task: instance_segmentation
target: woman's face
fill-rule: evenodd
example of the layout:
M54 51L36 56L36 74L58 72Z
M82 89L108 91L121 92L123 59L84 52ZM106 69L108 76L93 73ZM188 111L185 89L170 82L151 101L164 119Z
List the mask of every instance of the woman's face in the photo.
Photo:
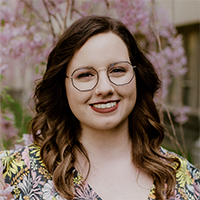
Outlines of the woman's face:
M127 48L122 39L113 33L109 32L110 33L102 33L91 37L87 41L74 55L69 64L66 71L66 75L70 77L74 70L85 67L92 67L98 71L99 77L99 81L95 88L89 91L85 91L83 92L79 91L73 86L70 78L67 77L65 83L67 96L70 108L76 117L80 122L82 129L88 128L92 129L101 130L109 130L117 128L124 125L128 127L128 117L134 107L136 100L136 80L135 76L129 84L120 86L117 86L111 83L108 79L106 69L113 63L122 61L126 61L130 62L129 55ZM100 71L97 70L101 69Z

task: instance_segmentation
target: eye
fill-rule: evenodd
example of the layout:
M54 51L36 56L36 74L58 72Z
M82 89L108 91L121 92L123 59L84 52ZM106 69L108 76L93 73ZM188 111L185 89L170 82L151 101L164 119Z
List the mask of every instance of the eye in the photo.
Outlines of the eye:
M86 78L94 76L95 75L89 72L85 72L87 73L82 73L80 74L76 77L77 79Z
M108 71L110 72L108 72L110 77L120 77L125 76L127 72L126 67L125 69L122 65L121 67L119 66L115 66L117 67L113 67Z
M113 69L108 73L122 73L127 71L122 67L120 68L118 67Z
M92 68L83 68L76 70L73 76L74 80L81 82L86 82L91 81L96 78L97 74L96 76L96 71Z

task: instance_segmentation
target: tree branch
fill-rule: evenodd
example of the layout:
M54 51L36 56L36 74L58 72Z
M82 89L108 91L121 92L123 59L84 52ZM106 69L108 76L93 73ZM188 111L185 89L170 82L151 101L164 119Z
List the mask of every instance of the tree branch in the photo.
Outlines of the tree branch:
M82 17L84 17L84 15L75 8L72 8L72 12L76 12L78 14Z
M69 0L67 0L67 2L65 3L67 3L66 7L65 14L63 21L62 29L61 30L61 35L63 33L66 28L67 19L69 8Z
M43 15L39 15L41 14L32 6L27 2L23 0L21 0L27 7L29 10L36 14L36 15L42 22L47 23L47 21L41 16Z
M180 151L185 158L185 153L183 149L178 141L178 140L175 129L172 118L171 119L171 115L169 111L165 105L164 104L163 102L162 105L163 106L164 106L167 113L168 118L170 122L170 126L171 126L174 137L174 138L168 133L168 137L169 137L171 141L172 143L175 142L175 143L178 147L180 150ZM175 141L172 140L171 139L175 139L173 140Z
M56 37L56 36L53 26L51 18L51 13L49 11L46 3L45 0L42 0L43 3L45 8L48 15L48 23L50 27L52 35L53 35L54 41Z
M155 24L156 36L158 44L159 51L161 54L162 50L162 49L160 37L158 29L158 25L157 20L155 14L155 10L153 6L154 2L155 4L154 0L150 0L152 10L154 22ZM162 123L164 123L164 118L162 105L159 110L159 112L160 118ZM164 67L162 57L161 58L161 68L163 69ZM161 75L163 74L160 74L161 77L160 77L162 81L163 77ZM159 96L162 96L162 88L161 91L161 95Z
M108 0L104 0L105 3L108 10L109 10L109 6L110 8Z
M55 3L51 0L49 0L49 1L54 8L56 8L56 7ZM57 13L59 14L61 19L63 19L64 18L61 12Z
M62 29L62 25L57 16L52 13L49 14L57 21L57 22L60 29L61 31ZM53 2L49 0L49 1L52 6L52 8L53 6L55 10L56 6ZM59 16L60 14L61 21L63 21L63 17L61 13L62 12L58 12Z

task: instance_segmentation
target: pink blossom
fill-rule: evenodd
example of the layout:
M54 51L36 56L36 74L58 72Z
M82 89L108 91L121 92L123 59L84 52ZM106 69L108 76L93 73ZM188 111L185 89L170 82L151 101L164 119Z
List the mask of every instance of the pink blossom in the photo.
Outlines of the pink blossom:
M178 107L173 113L175 117L175 121L176 121L181 124L183 124L188 120L188 116L186 114L190 112L190 108L186 106L182 107Z
M6 64L1 65L2 63L2 59L0 57L0 76L7 67L8 69L8 65Z
M5 65L0 66L0 73L1 75L3 71L8 68L8 64L3 64Z
M9 0L0 0L0 19L2 23L0 41L1 45L0 52L2 60L1 61L0 73L5 73L8 80L3 80L5 84L9 84L9 81L14 77L13 72L16 67L23 73L28 68L34 68L38 67L39 71L38 75L33 74L30 80L32 81L40 76L45 67L40 63L45 63L48 55L51 49L52 44L61 33L61 28L59 22L63 25L63 17L65 16L66 0L53 0L55 1L44 0L45 4L40 0L36 1L24 0L18 0L15 4L9 5ZM73 11L70 20L73 21L81 16L101 12L100 15L112 15L124 22L131 31L136 37L141 47L149 52L148 57L156 69L162 82L162 89L158 92L159 101L163 102L168 93L168 89L173 79L184 75L187 71L187 60L185 55L185 51L183 47L183 38L176 30L166 11L156 6L155 12L160 40L165 44L160 51L158 46L155 23L152 17L152 10L148 1L142 0L128 0L108 1L109 5L109 11L104 0L95 0L93 1L74 1L74 7L78 12ZM10 121L3 118L2 129L5 139L13 139L17 134L17 130L14 126L14 119ZM176 115L176 120L182 123L187 120L186 113L179 111ZM22 141L26 144L30 144L29 136L24 135ZM54 21L51 25L49 21L49 17ZM56 32L51 31L56 27ZM24 1L30 6L27 7ZM98 2L98 9L95 8ZM14 59L14 63L9 61ZM34 10L39 12L34 12Z
M100 3L104 2L102 1L104 0L93 0L93 1L95 4Z
M14 122L14 115L11 113L6 113L6 115L4 115L4 118L1 114L1 130L3 134L4 138L4 139L9 140L15 138L16 134L17 136L18 131L15 127Z
M21 144L15 144L14 147L14 149L18 150L19 149L23 148L23 145Z
M26 146L30 144L34 142L33 141L32 135L27 134L23 134L23 138L22 138L24 141L25 146Z

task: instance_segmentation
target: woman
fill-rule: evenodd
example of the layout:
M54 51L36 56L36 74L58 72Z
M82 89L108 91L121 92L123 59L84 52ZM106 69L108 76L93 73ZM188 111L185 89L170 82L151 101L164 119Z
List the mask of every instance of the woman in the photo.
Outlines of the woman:
M132 35L122 23L108 17L90 16L81 19L72 24L60 38L48 58L47 69L42 80L36 87L35 96L37 113L30 123L30 130L35 143L18 151L10 151L2 152L1 159L4 169L5 182L14 187L13 194L16 199L101 199L105 200L118 199L195 199L199 199L200 172L184 159L173 153L167 151L160 147L164 134L164 129L160 121L153 99L154 94L160 88L160 82L154 68L141 51Z

